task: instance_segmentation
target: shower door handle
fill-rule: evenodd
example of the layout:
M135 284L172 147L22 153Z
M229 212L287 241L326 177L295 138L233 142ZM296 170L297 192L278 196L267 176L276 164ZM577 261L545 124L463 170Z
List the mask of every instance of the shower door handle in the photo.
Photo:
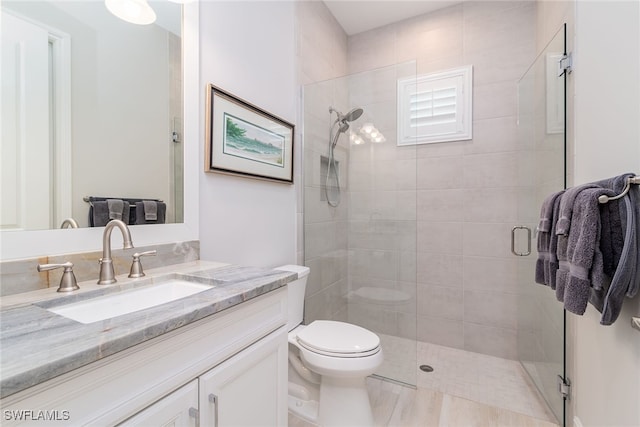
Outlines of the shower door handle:
M519 256L527 256L531 254L531 241L532 233L530 228L526 226L514 226L511 231L511 251L514 255ZM515 240L516 242L515 236L517 230L527 230L527 252L517 252L515 248Z

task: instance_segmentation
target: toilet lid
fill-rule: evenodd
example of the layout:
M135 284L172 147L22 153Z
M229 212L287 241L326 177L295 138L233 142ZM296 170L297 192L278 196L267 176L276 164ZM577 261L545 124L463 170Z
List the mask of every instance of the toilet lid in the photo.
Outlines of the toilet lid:
M342 322L322 320L317 320L308 325L297 334L297 339L299 343L310 350L341 355L356 354L367 353L377 349L380 344L380 340L378 336L371 331L355 325Z

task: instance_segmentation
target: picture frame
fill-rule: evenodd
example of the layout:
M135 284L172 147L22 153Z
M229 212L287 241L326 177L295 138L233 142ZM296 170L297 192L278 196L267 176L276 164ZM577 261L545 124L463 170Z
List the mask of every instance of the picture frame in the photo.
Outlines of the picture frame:
M209 84L207 88L206 134L205 155L205 172L211 172L236 175L284 183L293 184L293 145L294 125L213 85Z

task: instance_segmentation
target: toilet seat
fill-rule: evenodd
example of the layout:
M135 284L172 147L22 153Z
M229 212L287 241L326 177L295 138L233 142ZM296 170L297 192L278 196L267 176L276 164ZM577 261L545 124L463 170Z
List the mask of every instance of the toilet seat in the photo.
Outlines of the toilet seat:
M318 320L300 330L296 335L296 340L299 345L307 350L320 355L341 358L357 358L370 356L380 352L380 340L378 336L370 331L361 327L347 323L334 321Z

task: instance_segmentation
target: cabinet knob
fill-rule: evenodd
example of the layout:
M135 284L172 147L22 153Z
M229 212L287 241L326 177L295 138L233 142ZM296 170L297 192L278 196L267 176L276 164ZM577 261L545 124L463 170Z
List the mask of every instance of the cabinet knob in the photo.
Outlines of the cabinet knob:
M195 419L195 423L196 427L199 427L200 425L200 418L198 409L191 407L189 409L189 415L190 417Z
M209 402L215 405L214 410L214 426L217 427L218 425L218 397L214 394L212 393L208 395L208 398Z

